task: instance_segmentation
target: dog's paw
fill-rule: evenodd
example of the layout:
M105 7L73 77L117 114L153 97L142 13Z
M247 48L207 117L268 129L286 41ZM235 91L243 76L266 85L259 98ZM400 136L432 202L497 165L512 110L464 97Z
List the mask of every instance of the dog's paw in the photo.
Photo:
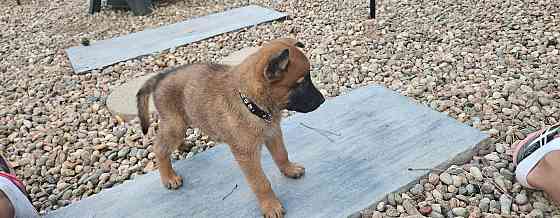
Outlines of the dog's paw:
M296 163L290 162L288 165L281 170L283 174L287 177L297 179L301 177L305 174L305 168L301 165Z
M178 175L175 174L167 178L162 178L162 182L164 186L168 189L177 189L182 186L182 177Z
M263 205L262 209L263 215L264 218L283 218L285 213L285 211L282 205L278 200L273 200L275 201L272 201Z

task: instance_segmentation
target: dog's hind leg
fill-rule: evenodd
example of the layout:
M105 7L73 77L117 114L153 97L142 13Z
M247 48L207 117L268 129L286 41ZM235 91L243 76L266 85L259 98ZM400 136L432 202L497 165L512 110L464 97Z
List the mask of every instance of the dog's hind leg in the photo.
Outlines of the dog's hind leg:
M172 167L170 159L170 154L184 143L185 134L187 126L183 118L179 116L162 116L160 120L156 144L154 146L154 151L156 155L159 166L160 177L163 185L169 189L178 189L182 184L182 179L175 171Z

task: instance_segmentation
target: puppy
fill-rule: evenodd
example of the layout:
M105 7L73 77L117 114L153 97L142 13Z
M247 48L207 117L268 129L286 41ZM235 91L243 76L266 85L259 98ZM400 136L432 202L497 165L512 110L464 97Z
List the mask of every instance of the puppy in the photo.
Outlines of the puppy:
M283 217L284 210L282 205L271 188L271 184L263 172L261 165L261 150L263 143L267 147L280 171L286 176L292 178L299 178L306 172L302 165L290 161L283 140L282 132L280 127L281 111L285 109L305 113L314 111L326 100L311 81L309 60L298 47L303 48L303 44L293 39L284 38L271 41L267 43L237 66L231 66L212 64L197 64L182 66L161 73L149 79L137 93L137 106L143 132L147 132L150 124L148 102L151 93L160 119L156 143L154 149L158 162L161 181L166 188L175 189L182 185L182 179L172 168L169 156L171 151L183 145L186 130L188 126L197 127L217 141L228 144L248 183L257 198L264 217Z

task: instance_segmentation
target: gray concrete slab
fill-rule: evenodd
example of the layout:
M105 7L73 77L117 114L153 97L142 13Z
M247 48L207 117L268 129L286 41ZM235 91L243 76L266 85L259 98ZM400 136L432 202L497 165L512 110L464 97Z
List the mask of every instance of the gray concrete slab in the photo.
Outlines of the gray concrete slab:
M382 87L370 86L354 90L349 94L329 100L315 112L295 115L284 121L283 126L286 145L292 160L305 164L306 174L302 179L294 180L281 176L267 152L263 151L263 166L277 195L287 210L286 217L345 217L362 209L381 199L388 193L398 189L423 176L427 172L407 171L408 167L429 168L448 164L450 160L471 150L487 136L476 129L462 124L444 114L436 112ZM199 154L189 160L176 161L174 165L180 175L184 176L184 187L174 191L167 190L160 184L158 172L152 172L51 213L45 217L73 218L89 217L260 217L258 206L227 146L221 145ZM223 198L234 189L233 193L223 200Z
M141 87L144 83L155 74L150 74L144 76L138 77L123 84L113 89L112 90L107 99L107 106L113 115L117 115L124 119L125 121L129 121L137 116L136 98L136 94ZM244 59L258 50L258 47L247 47L235 52L234 52L220 60L220 64L232 65L236 65L241 63ZM150 102L150 111L153 112L155 111L155 107L152 100Z
M286 17L287 14L254 5L244 7L193 19L153 29L149 29L119 37L100 41L87 46L80 46L68 48L66 51L75 72L80 73L110 65L119 62L171 48L194 42L225 33Z

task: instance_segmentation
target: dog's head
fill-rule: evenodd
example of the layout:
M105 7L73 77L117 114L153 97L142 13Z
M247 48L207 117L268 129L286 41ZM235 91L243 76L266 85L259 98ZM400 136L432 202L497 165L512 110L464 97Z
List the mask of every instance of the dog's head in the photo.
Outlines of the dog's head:
M271 98L275 103L280 105L284 109L305 113L313 111L319 107L325 100L320 91L316 88L312 82L310 74L310 65L309 61L300 48L305 47L302 43L293 39L284 38L271 41L262 46L258 53L260 57L256 66L257 73L262 73L262 78L269 86Z

